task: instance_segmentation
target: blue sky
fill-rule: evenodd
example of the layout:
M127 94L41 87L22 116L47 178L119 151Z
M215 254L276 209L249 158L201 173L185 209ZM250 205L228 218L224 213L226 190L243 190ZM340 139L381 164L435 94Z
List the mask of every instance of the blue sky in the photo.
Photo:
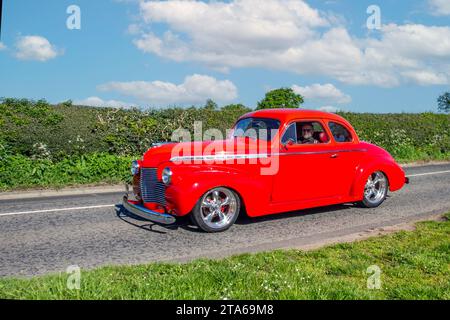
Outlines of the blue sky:
M436 98L450 87L450 0L383 1L253 0L201 2L197 1L69 0L4 0L2 36L0 44L0 97L44 98L51 102L70 100L80 103L95 105L158 107L173 105L201 105L210 97L220 104L241 103L253 107L270 88L290 87L307 97L305 107L329 110L337 109L361 112L411 112L436 111ZM69 16L66 11L70 5L77 5L81 11L81 30L69 30L65 24ZM380 8L381 24L375 31L367 28L367 8L374 3Z

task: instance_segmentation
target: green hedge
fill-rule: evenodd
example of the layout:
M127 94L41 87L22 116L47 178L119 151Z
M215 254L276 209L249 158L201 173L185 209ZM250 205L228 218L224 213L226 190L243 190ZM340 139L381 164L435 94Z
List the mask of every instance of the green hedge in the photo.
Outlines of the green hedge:
M388 151L399 161L424 160L437 160L450 158L450 115L430 113L412 114L373 114L341 113L354 127L361 139L375 144L384 148Z
M237 118L251 110L241 105L233 105L220 109L215 109L206 107L198 108L193 107L185 109L175 107L161 110L140 111L136 109L130 110L120 110L108 108L96 108L73 106L69 103L50 105L44 101L36 101L12 99L2 99L0 103L0 144L12 154L20 154L36 159L47 159L58 161L70 156L77 156L94 153L107 153L120 156L127 156L141 154L154 142L170 140L173 131L179 128L186 128L192 132L194 121L203 121L203 129L217 128L224 132L232 126ZM447 158L450 151L450 115L428 113L416 114L373 114L341 113L356 129L361 139L374 143L386 149L395 157L400 160L435 159Z
M251 110L242 105L230 105L220 109L208 104L204 107L179 108L173 107L167 109L142 111L137 109L128 110L74 106L69 102L52 106L43 100L38 101L5 98L0 100L0 156L1 160L0 189L33 186L48 186L98 182L102 181L115 182L123 180L128 174L129 161L137 155L144 153L153 142L169 141L173 131L180 128L189 129L192 133L194 121L203 121L203 129L216 128L224 132L232 126L237 118ZM450 159L450 115L430 113L414 114L375 114L341 113L355 128L361 139L374 143L386 149L399 161Z
M85 156L74 156L66 158L56 162L49 160L43 160L31 159L22 155L9 155L1 157L0 170L0 190L4 191L12 189L41 187L39 188L56 187L84 184L109 183L113 184L128 181L130 177L129 169L130 167L131 157L122 157L106 154L92 154Z
M251 110L240 105L233 105L221 110L191 107L187 109L177 108L171 108L163 110L152 110L144 112L136 109L130 110L120 110L108 108L97 108L73 106L69 103L54 105L50 105L44 101L36 101L13 99L2 99L0 103L0 141L13 154L20 154L39 159L62 159L68 156L103 152L123 156L142 154L153 142L170 141L173 131L179 128L193 129L194 121L203 121L205 130L209 128L217 128L223 131L230 128L238 117Z

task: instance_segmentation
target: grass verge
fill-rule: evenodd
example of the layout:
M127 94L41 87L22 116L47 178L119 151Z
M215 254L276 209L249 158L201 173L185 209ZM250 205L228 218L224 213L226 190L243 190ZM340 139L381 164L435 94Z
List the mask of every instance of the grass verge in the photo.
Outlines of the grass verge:
M450 213L444 221L419 222L415 231L404 231L376 238L348 244L339 244L313 251L305 252L294 250L241 255L221 260L199 260L185 264L164 264L158 263L146 265L105 267L81 273L81 290L67 290L68 274L52 275L27 279L0 279L0 298L15 299L450 299ZM369 266L378 266L381 271L381 289L368 289L367 282L372 273L367 273Z

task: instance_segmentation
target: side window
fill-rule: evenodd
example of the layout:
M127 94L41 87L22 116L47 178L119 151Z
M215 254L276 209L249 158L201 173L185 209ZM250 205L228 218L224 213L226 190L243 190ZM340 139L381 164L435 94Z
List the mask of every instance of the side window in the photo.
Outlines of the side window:
M320 122L314 121L300 121L290 125L286 130L282 138L281 143L286 144L290 138L293 140L295 144L315 144L326 143L330 141L323 127Z
M353 139L350 133L345 127L340 124L333 122L329 122L329 127L332 134L336 142L341 142L339 143L347 142L351 142Z
M325 132L325 131L321 123L316 121L306 121L302 122L297 122L297 128L298 144L315 144L328 143L329 139Z

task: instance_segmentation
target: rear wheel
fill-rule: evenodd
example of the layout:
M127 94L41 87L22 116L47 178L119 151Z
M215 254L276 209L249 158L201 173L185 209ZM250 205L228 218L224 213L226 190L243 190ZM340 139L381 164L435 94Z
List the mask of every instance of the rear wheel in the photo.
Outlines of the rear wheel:
M364 197L361 203L364 207L371 208L377 207L381 205L387 197L388 187L388 180L385 174L381 170L373 173L369 176L364 189Z
M221 232L227 230L235 223L240 211L240 200L235 192L227 188L219 187L206 192L198 201L192 212L191 217L194 223L201 229L206 232L214 233L215 232Z

